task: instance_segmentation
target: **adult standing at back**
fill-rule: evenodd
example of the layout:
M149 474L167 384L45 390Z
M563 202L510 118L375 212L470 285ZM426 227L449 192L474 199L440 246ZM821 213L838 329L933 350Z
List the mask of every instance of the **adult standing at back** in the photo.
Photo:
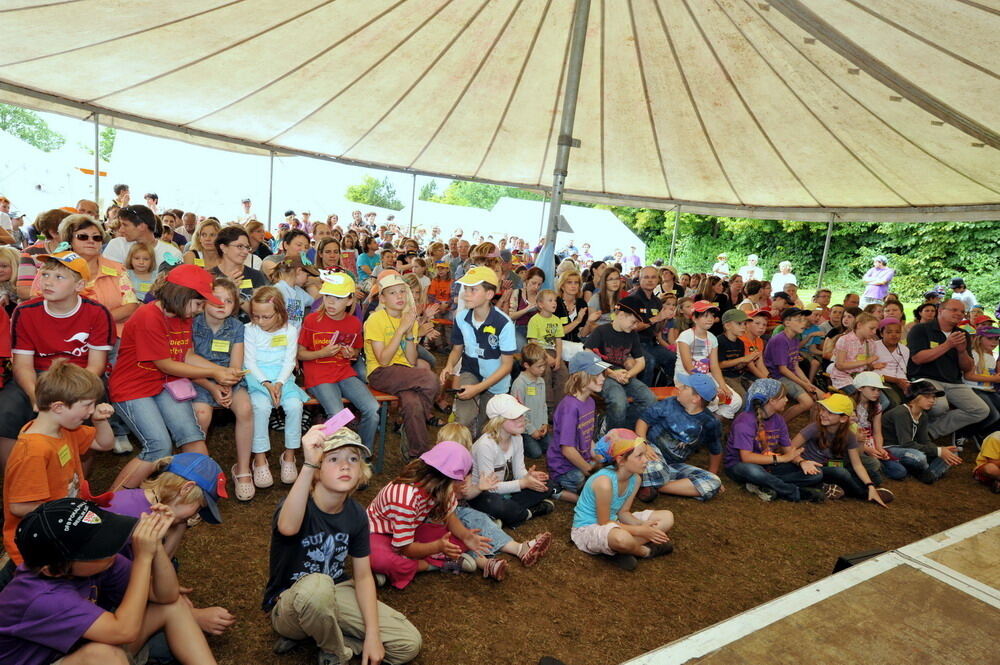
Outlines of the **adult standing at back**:
M731 268L728 262L728 254L724 252L717 255L717 261L712 268L711 274L719 277L724 280L728 279L731 273Z
M951 281L949 287L952 291L952 298L958 300L963 304L966 313L970 312L972 308L977 306L978 302L974 294L968 288L962 277L954 277Z
M866 272L862 279L866 286L861 299L861 308L871 304L883 304L886 296L889 292L891 282L894 277L895 270L887 267L888 259L883 255L879 255L873 258L873 267Z
M928 431L932 439L954 433L964 427L982 422L992 414L990 408L963 379L963 374L973 368L973 361L969 351L968 335L957 327L964 316L964 307L960 300L951 299L941 304L936 321L915 324L908 333L907 345L911 353L906 373L911 382L920 379L928 380L945 393L944 397L938 399L929 413L931 419Z
M746 283L753 280L763 281L763 270L758 266L759 258L756 254L751 254L747 256L747 263L745 266L741 267L738 273L743 279L745 284Z
M788 260L779 262L779 271L772 276L771 283L772 287L780 291L785 291L786 284L793 284L798 285L797 278L791 270L792 264Z

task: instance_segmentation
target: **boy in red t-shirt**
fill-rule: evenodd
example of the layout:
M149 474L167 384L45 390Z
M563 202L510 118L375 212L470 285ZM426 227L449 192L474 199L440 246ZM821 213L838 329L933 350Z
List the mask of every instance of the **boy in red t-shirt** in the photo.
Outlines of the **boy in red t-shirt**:
M365 446L372 451L378 423L378 403L364 382L359 378L352 365L357 358L363 345L362 327L358 318L347 313L354 307L355 282L348 274L341 272L325 273L320 293L323 298L323 308L305 317L300 330L297 356L301 364L305 378L304 387L321 403L328 418L342 410L345 398L361 413L359 434Z
M19 432L35 411L37 374L46 371L55 359L63 358L101 378L105 373L108 355L115 343L116 329L110 313L101 303L79 296L91 276L87 261L73 251L35 256L40 263L39 282L43 295L25 301L15 309L11 322L11 340L14 381L7 384L0 393L0 466L4 462Z
M98 377L62 359L57 359L50 369L38 376L35 392L39 411L37 418L29 423L20 434L12 450L5 472L3 494L4 525L3 536L5 549L15 564L20 564L22 559L15 545L14 536L21 518L42 503L65 497L76 498L82 494L89 495L89 491L80 492L84 479L80 457L89 450L106 451L113 447L114 435L107 420L115 412L110 404L96 404L104 393L103 383ZM82 425L90 417L94 426Z

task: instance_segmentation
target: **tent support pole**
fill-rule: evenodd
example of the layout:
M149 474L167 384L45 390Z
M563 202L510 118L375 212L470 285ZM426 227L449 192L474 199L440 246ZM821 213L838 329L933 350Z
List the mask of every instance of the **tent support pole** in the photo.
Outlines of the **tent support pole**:
M269 180L268 199L267 222L268 231L270 232L272 225L273 199L274 164L275 152L271 150L269 158Z
M831 213L826 235L825 240L824 247L818 279L817 289L822 288L828 257L834 222L836 217L836 213Z
M94 128L94 200L100 210L101 207L99 200L100 182L100 134L99 115L95 113L93 116Z
M678 205L675 210L671 244L668 265L674 265L676 246L678 231L681 205Z
M412 176L411 198L409 231L407 237L413 238L413 233L415 210L416 184L416 176L415 172Z
M576 0L572 27L570 51L557 151L555 160L554 177L545 243L555 245L557 228L563 196L571 147L579 147L579 141L572 137L575 116L590 9L590 0Z

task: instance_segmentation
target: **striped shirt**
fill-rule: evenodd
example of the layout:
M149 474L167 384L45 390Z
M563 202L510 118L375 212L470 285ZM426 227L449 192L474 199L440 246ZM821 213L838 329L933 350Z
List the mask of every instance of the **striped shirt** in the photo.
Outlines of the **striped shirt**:
M416 529L424 522L435 506L435 501L420 488L414 485L392 482L382 488L367 509L371 534L386 534L392 536L391 543L394 548L402 548L413 542ZM452 494L447 515L455 510L457 502Z

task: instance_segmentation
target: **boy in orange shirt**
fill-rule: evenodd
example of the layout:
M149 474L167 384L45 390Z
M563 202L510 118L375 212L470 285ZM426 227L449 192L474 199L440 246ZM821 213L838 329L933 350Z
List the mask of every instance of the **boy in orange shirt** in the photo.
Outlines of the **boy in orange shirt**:
M107 420L114 412L112 405L96 401L105 394L101 380L90 372L63 359L56 359L48 370L39 375L35 390L39 416L24 427L13 448L5 470L3 494L4 523L3 530L4 546L14 565L23 563L13 537L21 518L43 503L65 497L75 498L90 491L81 492L81 484L85 482L80 457L89 450L106 451L113 449L114 434ZM13 565L9 564L0 574L0 585L6 582L4 573L13 572ZM82 425L88 419L92 419L93 426Z

